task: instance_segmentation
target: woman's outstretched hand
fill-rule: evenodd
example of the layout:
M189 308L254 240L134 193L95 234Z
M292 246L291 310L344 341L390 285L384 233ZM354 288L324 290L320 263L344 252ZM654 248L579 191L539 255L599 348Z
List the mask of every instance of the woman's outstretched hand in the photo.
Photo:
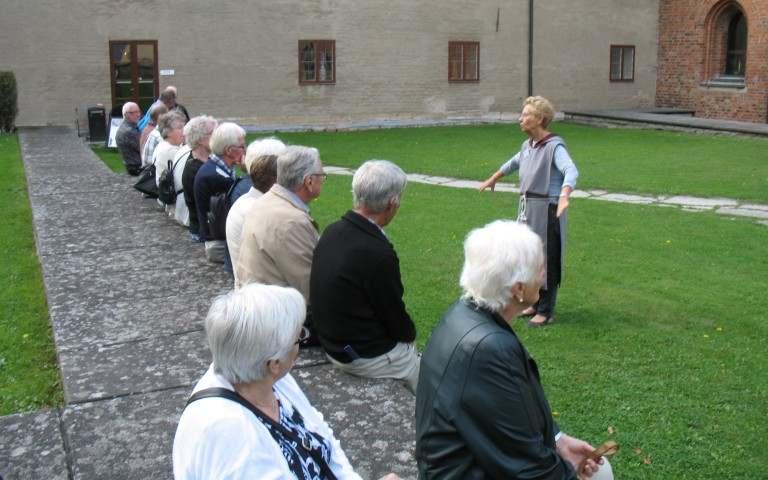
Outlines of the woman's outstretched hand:
M491 191L495 191L495 186L498 181L503 175L500 171L493 174L493 175L483 182L479 188L479 191L483 191L490 188Z

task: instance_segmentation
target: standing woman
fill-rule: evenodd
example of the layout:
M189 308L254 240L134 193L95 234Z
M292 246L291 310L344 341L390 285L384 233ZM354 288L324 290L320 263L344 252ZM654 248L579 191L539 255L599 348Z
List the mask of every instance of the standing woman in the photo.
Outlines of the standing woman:
M528 224L542 239L547 258L546 281L540 292L540 300L530 309L523 315L536 315L527 323L534 328L552 323L558 288L562 274L565 247L566 217L570 195L575 187L578 176L578 171L566 149L563 139L547 129L555 114L553 104L544 97L536 96L525 99L519 123L522 131L528 135L528 139L524 141L519 152L505 163L481 185L480 192L489 188L493 191L499 178L519 169L520 189L518 221Z

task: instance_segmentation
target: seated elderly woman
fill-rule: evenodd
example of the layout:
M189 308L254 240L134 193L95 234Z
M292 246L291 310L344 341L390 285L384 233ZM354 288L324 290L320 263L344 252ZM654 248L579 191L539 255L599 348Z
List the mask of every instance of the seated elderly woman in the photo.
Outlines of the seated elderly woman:
M215 300L206 317L205 326L213 363L198 383L180 419L173 444L173 467L176 480L228 478L233 479L289 478L304 479L359 479L323 417L311 404L289 372L298 354L298 344L304 333L305 303L300 293L291 288L258 284L249 284ZM398 478L389 474L389 480Z
M186 225L188 226L191 238L195 241L200 241L199 232L200 227L194 194L194 182L197 172L208 159L211 154L209 142L212 134L218 124L216 119L209 116L202 115L194 117L185 125L184 130L185 141L191 150L183 166L176 167L182 171L180 180L183 191L184 202L188 210L188 217ZM175 177L179 172L175 172Z
M609 464L599 457L592 459L593 447L560 431L555 423L541 384L536 364L511 328L512 322L519 313L537 301L544 274L544 256L542 241L528 226L511 221L497 221L470 232L464 244L465 261L460 279L463 296L444 315L432 335L423 353L416 402L416 455L420 478L508 478L573 479L592 476L599 470L601 478L612 478Z
M142 165L144 167L152 164L153 154L154 150L162 139L157 126L160 116L168 112L167 107L160 103L151 107L149 112L150 118L149 122L142 132L140 142Z
M249 145L245 155L244 164L248 177L243 178L233 189L230 199L232 203L226 219L226 239L230 258L233 264L239 257L239 250L242 232L246 214L258 199L272 187L276 180L277 172L277 156L282 153L285 148L284 143L277 139L272 137L256 140ZM238 282L236 272L233 271L235 285ZM243 190L241 186L248 187Z
M186 123L184 116L178 112L172 111L160 116L157 127L162 139L153 152L153 158L152 162L155 166L156 172L156 181L159 187L159 180L164 171L174 166L174 159L177 152L184 141L183 129Z

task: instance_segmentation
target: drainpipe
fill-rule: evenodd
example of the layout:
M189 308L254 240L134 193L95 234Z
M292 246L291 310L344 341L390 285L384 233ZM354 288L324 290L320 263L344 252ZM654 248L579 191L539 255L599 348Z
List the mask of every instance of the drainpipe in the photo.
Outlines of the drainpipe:
M533 8L534 0L529 0L528 5L528 73L527 96L533 96L533 38L534 16Z

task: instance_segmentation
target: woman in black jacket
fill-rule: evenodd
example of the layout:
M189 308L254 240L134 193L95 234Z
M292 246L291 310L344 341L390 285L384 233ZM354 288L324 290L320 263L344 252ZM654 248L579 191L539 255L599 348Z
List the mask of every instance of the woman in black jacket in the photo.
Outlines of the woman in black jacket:
M510 221L497 221L469 233L464 245L465 261L460 281L464 294L441 319L423 353L416 402L416 455L420 478L459 479L503 478L572 479L591 476L600 469L599 478L611 478L608 462L589 458L594 448L585 442L566 435L555 424L541 384L536 365L509 325L522 310L537 302L544 275L544 254L541 240L528 226Z

